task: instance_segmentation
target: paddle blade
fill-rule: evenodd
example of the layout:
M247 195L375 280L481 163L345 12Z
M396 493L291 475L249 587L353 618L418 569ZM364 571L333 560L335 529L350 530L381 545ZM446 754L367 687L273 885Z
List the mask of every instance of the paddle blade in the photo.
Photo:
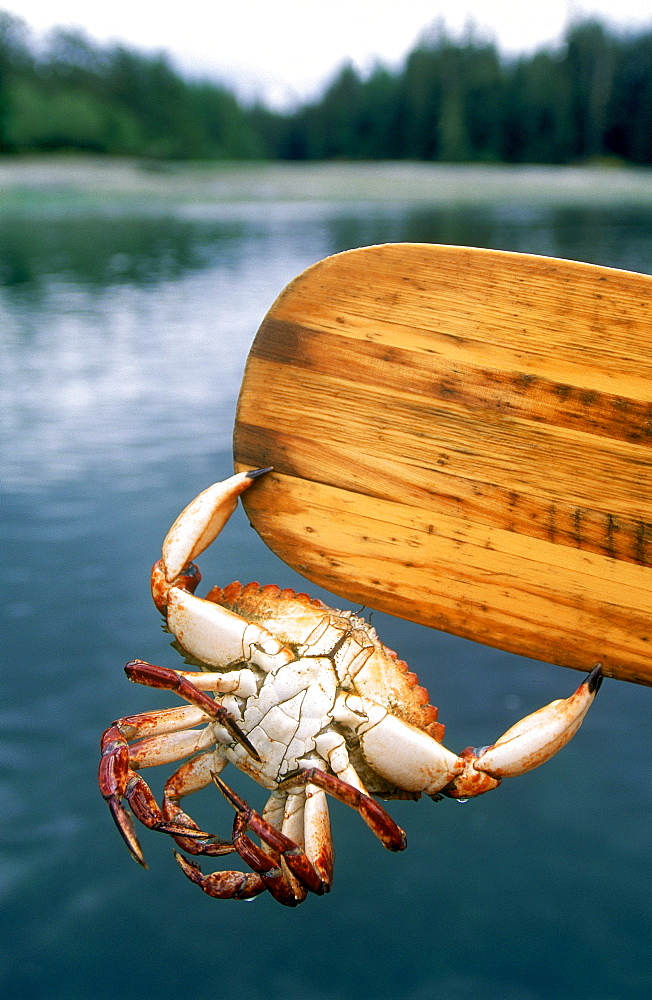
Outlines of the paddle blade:
M273 465L274 470L243 498L250 520L268 546L304 577L349 600L507 650L587 671L601 660L605 674L652 685L652 277L580 263L465 247L392 244L350 251L321 261L296 278L277 299L262 323L250 353L237 410L234 447L237 470Z

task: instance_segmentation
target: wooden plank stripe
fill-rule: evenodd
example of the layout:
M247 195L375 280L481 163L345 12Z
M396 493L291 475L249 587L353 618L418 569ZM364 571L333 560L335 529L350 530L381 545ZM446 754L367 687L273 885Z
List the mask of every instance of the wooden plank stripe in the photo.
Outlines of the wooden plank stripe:
M550 542L523 547L512 533L494 528L476 529L463 536L456 521L439 516L434 525L429 511L420 525L417 513L406 522L402 505L382 500L366 499L363 517L358 510L359 497L339 489L274 474L261 489L247 494L247 509L258 525L262 538L281 556L316 583L351 600L433 626L475 639L484 633L489 644L587 671L600 659L605 663L605 672L648 684L652 632L649 573L647 569L568 549L563 559L563 584L558 586L559 572L549 551ZM338 520L338 539L332 539L333 516ZM618 594L618 602L610 603L609 594ZM305 557L305 565L295 557L298 551ZM348 581L343 595L341 579Z
M346 375L347 379L367 385L381 384L387 391L420 395L434 404L437 400L455 403L476 414L511 416L571 428L581 426L581 431L648 445L652 450L652 400L641 400L545 378L539 375L485 368L428 354L420 355L413 350L375 342L365 344L364 351L350 334L331 333L269 317L263 324L264 335L257 340L251 351L251 357L335 377Z
M400 494L407 501L459 509L464 502L466 515L487 524L507 524L523 534L644 564L652 562L652 463L641 461L637 446L628 444L615 451L609 440L565 429L564 436L547 434L545 425L502 420L496 426L480 418L469 447L469 416L451 403L419 410L413 399L383 398L382 391L366 389L366 407L356 408L357 387L344 380L301 371L286 379L281 366L251 359L248 378L261 384L261 395L249 394L240 407L236 443L238 455L273 463L280 471L299 477L315 477L315 451L320 450L320 475L324 480L345 489L355 489L358 477L363 492L389 499ZM594 488L595 467L600 467L609 483L604 506L597 506ZM302 420L296 430L288 429L282 413L294 413L301 406Z

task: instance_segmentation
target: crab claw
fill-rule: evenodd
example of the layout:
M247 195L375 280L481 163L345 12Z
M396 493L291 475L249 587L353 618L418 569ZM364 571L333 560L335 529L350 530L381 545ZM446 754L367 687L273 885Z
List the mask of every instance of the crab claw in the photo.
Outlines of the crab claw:
M237 474L222 482L216 483L199 494L179 515L170 529L163 543L162 552L162 560L166 579L171 583L179 576L183 568L199 555L214 541L236 508L238 498L258 477L272 470L264 468Z
M191 566L192 560L202 553L216 538L236 508L239 496L259 477L271 471L271 467L236 474L223 482L216 483L199 494L177 517L165 538L162 548L162 558L154 567L152 573L152 590L155 602L160 609L164 609L167 603L167 593L174 586L180 586L193 592L201 577L195 567Z
M466 763L465 769L444 792L449 797L464 798L479 794L497 786L502 778L521 775L548 761L571 740L579 728L602 682L602 665L598 664L574 693L569 698L555 701L519 721L498 739L495 744L480 751L469 748L461 755Z

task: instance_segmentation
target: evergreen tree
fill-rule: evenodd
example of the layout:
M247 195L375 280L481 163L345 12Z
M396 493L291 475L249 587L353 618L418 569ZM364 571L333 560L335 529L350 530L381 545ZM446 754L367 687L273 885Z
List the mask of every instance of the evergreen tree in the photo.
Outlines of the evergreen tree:
M512 60L502 59L496 47L469 31L459 40L453 39L437 24L422 36L397 72L377 64L365 80L350 63L342 66L319 99L284 115L260 105L244 107L229 90L213 82L185 80L164 53L146 54L123 45L102 46L79 31L59 28L51 32L42 51L32 46L24 21L0 11L0 153L71 149L162 159L407 159L456 162L573 163L614 156L633 163L652 165L652 31L616 36L595 20L571 25L562 46Z

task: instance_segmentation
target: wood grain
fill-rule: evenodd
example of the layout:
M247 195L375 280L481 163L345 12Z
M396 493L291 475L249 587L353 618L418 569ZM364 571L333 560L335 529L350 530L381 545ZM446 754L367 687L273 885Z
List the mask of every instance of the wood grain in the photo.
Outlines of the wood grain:
M608 675L652 685L652 277L573 262L464 247L392 244L351 251L323 260L295 279L279 297L264 320L250 353L237 412L234 446L237 469L272 465L275 471L244 496L248 515L266 543L300 573L338 595L427 625L539 659L588 671L599 660Z

